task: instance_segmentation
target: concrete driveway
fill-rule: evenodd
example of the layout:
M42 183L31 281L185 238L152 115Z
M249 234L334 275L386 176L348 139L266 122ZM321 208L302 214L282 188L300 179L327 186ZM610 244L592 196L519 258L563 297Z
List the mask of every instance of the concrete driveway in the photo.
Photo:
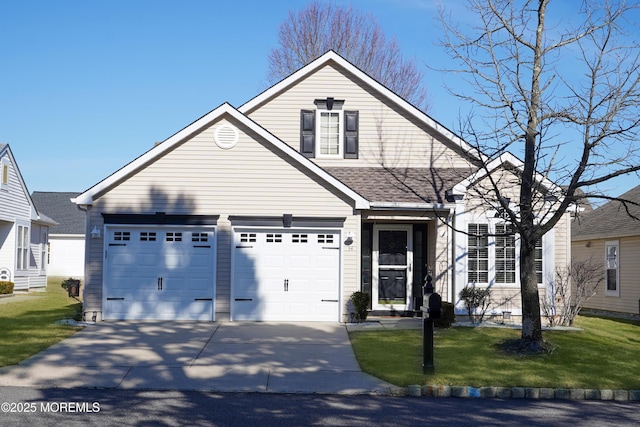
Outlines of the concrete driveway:
M156 390L189 390L298 393L329 393L352 394L385 392L391 385L362 372L355 359L345 326L337 323L254 323L144 322L101 322L87 327L73 336L16 365L0 369L0 386L22 386L42 388L58 387L65 388L77 387Z

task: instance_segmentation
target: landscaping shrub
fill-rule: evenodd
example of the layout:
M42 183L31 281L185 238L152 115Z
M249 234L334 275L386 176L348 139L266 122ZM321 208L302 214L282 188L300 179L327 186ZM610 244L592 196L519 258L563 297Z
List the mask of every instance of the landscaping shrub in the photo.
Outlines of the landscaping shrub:
M443 301L442 304L442 310L440 319L435 320L434 325L440 327L446 328L451 327L451 324L455 321L455 317L454 304L449 302Z
M491 298L491 288L478 288L474 286L467 286L461 290L459 294L460 299L463 300L464 304L467 309L471 322L475 323L477 316L478 323L481 323L490 304Z
M350 299L352 302L355 310L356 316L356 320L359 322L364 322L366 319L368 314L369 298L369 294L365 292L357 291L351 295Z
M14 287L14 283L9 281L0 281L0 294L12 294L13 292Z

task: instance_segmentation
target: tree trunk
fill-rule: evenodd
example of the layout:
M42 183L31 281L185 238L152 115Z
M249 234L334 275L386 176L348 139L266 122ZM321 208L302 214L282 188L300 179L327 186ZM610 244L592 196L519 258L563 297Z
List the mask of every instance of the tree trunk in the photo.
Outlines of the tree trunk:
M535 245L529 245L523 240L520 247L520 271L521 289L522 311L522 333L521 337L522 341L527 343L531 346L542 348L543 342L540 311L540 305L535 263L535 253L534 249Z

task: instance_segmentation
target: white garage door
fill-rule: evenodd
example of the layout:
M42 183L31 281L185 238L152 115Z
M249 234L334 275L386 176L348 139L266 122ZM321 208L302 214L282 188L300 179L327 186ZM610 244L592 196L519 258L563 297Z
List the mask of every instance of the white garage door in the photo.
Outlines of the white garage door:
M104 318L114 320L142 319L185 320L214 320L214 230L210 228L157 228L111 227L107 229L107 244L105 256Z
M287 321L339 321L340 243L339 232L282 231L247 231L235 231L233 267L232 312L232 320Z

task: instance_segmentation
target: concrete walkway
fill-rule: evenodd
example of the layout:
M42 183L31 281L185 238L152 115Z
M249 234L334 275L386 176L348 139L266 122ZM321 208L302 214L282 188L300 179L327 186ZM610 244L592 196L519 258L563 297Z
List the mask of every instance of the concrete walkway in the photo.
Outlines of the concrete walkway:
M0 386L52 387L69 388L76 387L155 390L190 390L295 393L320 393L345 394L382 393L393 386L361 371L354 355L345 325L336 323L260 323L142 322L101 322L89 326L71 337L16 365L0 369Z

